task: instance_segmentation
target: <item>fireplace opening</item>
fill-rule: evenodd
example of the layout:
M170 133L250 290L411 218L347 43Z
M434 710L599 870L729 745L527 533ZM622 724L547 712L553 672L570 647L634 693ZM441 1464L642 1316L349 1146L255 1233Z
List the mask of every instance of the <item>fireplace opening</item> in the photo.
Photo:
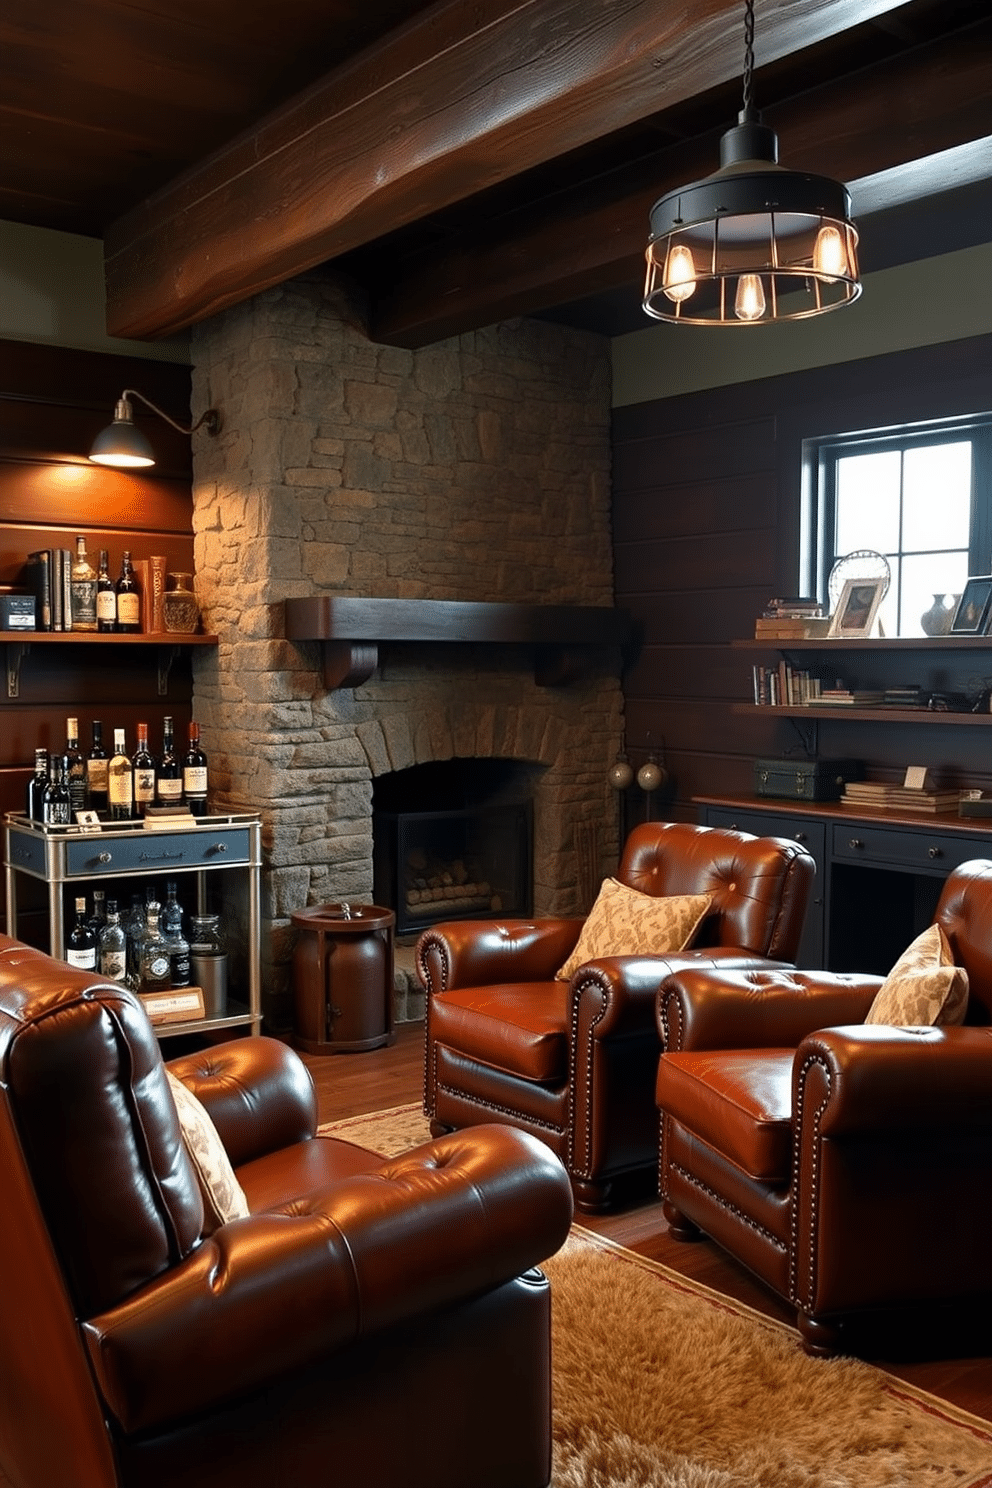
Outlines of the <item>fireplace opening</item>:
M413 768L377 778L373 793L374 881L376 902L395 910L397 935L416 933L442 920L531 915L532 911L532 839L531 768L513 761L461 759Z

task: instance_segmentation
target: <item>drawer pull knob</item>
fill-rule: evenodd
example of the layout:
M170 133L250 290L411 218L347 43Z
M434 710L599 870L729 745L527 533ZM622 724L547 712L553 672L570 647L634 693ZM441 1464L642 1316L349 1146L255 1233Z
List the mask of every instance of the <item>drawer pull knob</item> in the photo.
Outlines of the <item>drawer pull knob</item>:
M97 856L97 862L102 863L108 863L112 862L112 854L106 851L102 851Z
M851 838L849 841L849 847L853 850L861 849L864 845L862 839Z
M800 843L804 843L807 839L807 833L800 831L795 833L795 840Z
M928 850L928 857L933 860L941 858L943 855L943 850L937 846L931 846Z

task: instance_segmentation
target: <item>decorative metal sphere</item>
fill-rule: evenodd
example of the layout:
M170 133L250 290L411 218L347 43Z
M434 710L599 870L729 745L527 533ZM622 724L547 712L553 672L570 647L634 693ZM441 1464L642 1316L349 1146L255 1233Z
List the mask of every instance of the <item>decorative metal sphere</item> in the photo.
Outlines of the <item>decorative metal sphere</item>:
M647 793L653 792L661 785L666 777L667 773L654 759L649 759L637 772L637 782L641 789Z
M608 780L610 785L618 791L626 790L632 783L634 778L634 771L627 758L621 754L615 761L608 771Z

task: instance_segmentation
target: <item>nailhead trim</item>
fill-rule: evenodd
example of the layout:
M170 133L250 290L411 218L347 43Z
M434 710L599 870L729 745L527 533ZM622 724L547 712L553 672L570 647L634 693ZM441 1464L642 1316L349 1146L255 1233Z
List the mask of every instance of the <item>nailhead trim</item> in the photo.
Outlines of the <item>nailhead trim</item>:
M793 1116L794 1148L794 1167L792 1183L790 1266L790 1300L805 1313L809 1314L816 1289L816 1254L815 1241L818 1225L821 1144L820 1139L820 1127L823 1115L832 1096L832 1071L826 1060L817 1052L810 1052L801 1066L797 1086L797 1104ZM813 1127L811 1186L808 1217L809 1229L809 1276L808 1295L804 1300L799 1297L797 1256L798 1252L798 1190L801 1162L801 1149L800 1134L806 1121L812 1119ZM807 1073L815 1066L819 1066L825 1073L827 1080L827 1090L823 1100L811 1117L806 1115L805 1089Z
M680 1164L672 1162L669 1166L670 1170L676 1172L685 1182L716 1203L718 1207L766 1241L779 1252L784 1254L787 1248L781 1241L764 1227L749 1217L736 1205L732 1204L693 1174L689 1172ZM668 1198L667 1192L663 1192L663 1197Z
M578 1073L578 1033L579 1007L584 987L595 987L603 996L602 1008L590 1026L585 1059L585 1088L591 1089L594 1044L593 1029L608 1013L611 1000L609 987L604 988L597 978L589 977L586 981L573 988L571 995L569 1054L570 1061L566 1128L568 1139L567 1168L573 1177L593 1182L594 1176L591 1170L591 1152L592 1140L591 1125L592 1103L588 1103L588 1112L582 1135L584 1148L581 1163L576 1154L577 1142L575 1107L575 1096Z

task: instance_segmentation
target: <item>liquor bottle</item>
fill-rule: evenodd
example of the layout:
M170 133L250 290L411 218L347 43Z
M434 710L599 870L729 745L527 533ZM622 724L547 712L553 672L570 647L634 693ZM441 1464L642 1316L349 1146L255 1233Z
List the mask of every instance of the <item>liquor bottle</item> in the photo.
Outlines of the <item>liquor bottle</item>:
M70 717L66 720L67 738L66 750L67 770L67 781L70 799L70 814L73 819L76 812L85 809L87 805L87 766L79 747L78 719Z
M144 723L137 723L137 741L132 763L133 773L133 797L135 813L140 816L144 816L146 807L155 801L155 761L148 748L148 725Z
M108 765L108 795L109 815L112 820L130 820L133 815L133 773L131 760L127 755L125 745L125 731L121 729L114 729L114 754Z
M71 566L70 577L71 611L71 630L76 631L97 631L97 574L90 563L86 548L86 538L80 534L76 539L76 557Z
M125 979L128 985L133 990L137 988L140 972L140 945L143 937L146 919L144 904L139 894L132 893L130 907L122 919L122 927L125 933L127 966Z
M189 986L191 980L190 945L183 932L183 912L176 896L176 885L174 881L167 881L166 888L167 897L160 914L160 929L169 950L171 981L174 988Z
M157 802L164 805L181 805L183 790L182 769L175 753L173 718L168 716L163 719L163 750L156 767L155 788Z
M171 987L171 968L169 948L159 929L159 904L153 900L146 906L146 923L140 951L139 990L146 993L167 990Z
M92 733L92 744L86 761L88 796L91 809L101 812L106 812L108 803L108 757L103 744L102 721L94 720L91 725Z
M49 760L49 778L43 798L43 820L46 826L60 826L70 824L70 800L67 779L67 764L65 756L54 753Z
M89 924L99 938L106 923L105 896L105 891L101 889L93 889L93 909L89 918Z
M102 549L99 556L99 569L97 578L96 597L97 630L102 633L114 633L117 628L117 601L115 584L109 573L108 550Z
M108 900L107 907L106 923L99 935L98 954L100 975L119 982L125 982L127 971L127 939L121 924L116 900Z
M33 820L40 822L44 820L44 798L49 776L48 753L45 748L37 748L35 752L35 768L33 776L29 780L27 789L26 814Z
M195 816L206 815L207 805L208 775L208 763L206 755L200 746L198 723L191 721L188 726L189 744L183 759L183 791L190 813Z
M122 556L121 572L116 585L116 613L117 631L121 633L138 633L141 628L141 599L140 590L133 572L130 550L125 550Z
M97 936L88 923L86 915L86 902L84 897L75 898L76 922L67 940L65 960L71 965L80 969L95 970L97 963Z

